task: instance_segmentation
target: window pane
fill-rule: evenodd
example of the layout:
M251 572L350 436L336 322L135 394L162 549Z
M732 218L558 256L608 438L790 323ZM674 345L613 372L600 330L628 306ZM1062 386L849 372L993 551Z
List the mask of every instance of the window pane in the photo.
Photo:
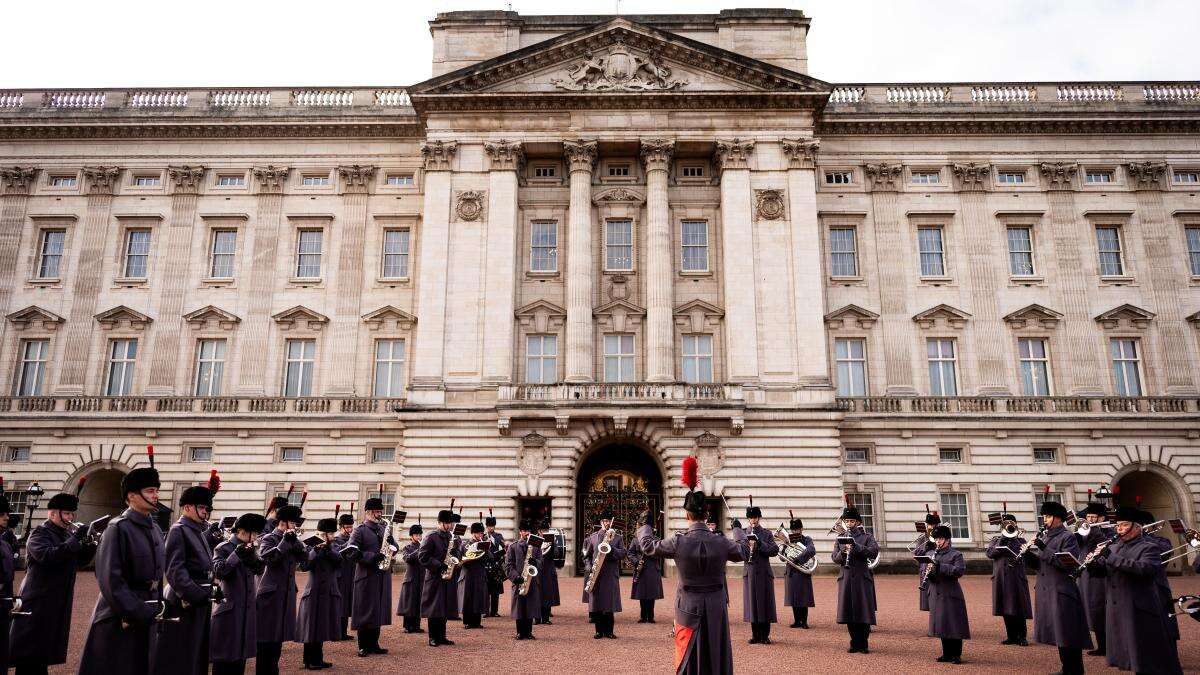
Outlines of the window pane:
M403 393L403 373L405 353L405 345L404 340L377 340L375 348L375 372L374 395L378 397L401 397Z
M22 362L19 376L17 396L37 396L42 394L46 367L48 358L49 340L31 340L23 343L22 356Z
M145 278L147 273L147 266L151 235L150 230L130 230L127 235L126 250L126 256L124 276L128 278Z
M546 223L533 223L531 227L531 261L530 266L532 271L541 272L552 272L557 270L557 223Z
M1200 276L1200 227L1190 227L1186 229L1186 235L1189 259L1189 266L1191 275L1196 276Z
M1101 227L1096 230L1099 254L1100 275L1105 276L1119 276L1123 274L1123 264L1119 229L1114 227Z
M851 492L846 495L850 505L857 509L862 517L862 525L867 532L874 534L874 520L873 497L871 493L855 493Z
M957 539L970 539L968 509L967 504L968 500L966 493L945 493L940 496L941 515L942 523L948 526L951 530L952 538Z
M384 234L383 251L383 263L382 276L388 278L403 278L408 276L410 234L409 230L386 230Z
M920 254L921 276L944 276L945 272L942 237L942 230L938 228L918 228L918 241Z
M606 269L615 270L632 270L632 221L607 221L606 226Z
M1030 228L1019 227L1021 228L1007 228L1009 250L1010 272L1012 276L1029 276L1033 274L1033 266L1031 232Z
M832 276L858 276L856 250L856 231L852 228L836 228L830 230L831 272Z
M321 256L323 244L323 232L319 230L300 230L298 240L296 276L300 278L316 278L321 276Z
M836 383L839 396L866 396L866 370L864 341L860 339L835 339Z
M111 344L106 392L107 396L126 396L130 394L137 349L137 339L126 339L124 340L113 340Z
M39 278L57 278L59 274L65 236L65 230L45 230L42 235L42 242L37 274Z
M682 221L682 247L683 271L708 271L708 234L706 221Z

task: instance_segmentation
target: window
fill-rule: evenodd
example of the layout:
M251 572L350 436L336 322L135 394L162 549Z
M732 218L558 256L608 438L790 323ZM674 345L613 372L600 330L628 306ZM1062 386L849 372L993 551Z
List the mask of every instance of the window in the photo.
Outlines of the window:
M941 508L940 513L942 523L950 528L952 539L970 540L970 532L968 510L968 495L964 493L941 493L939 499Z
M192 446L188 448L188 456L190 462L203 463L211 462L213 458L213 450L212 446Z
M866 395L866 382L865 339L854 339L840 338L835 340L836 380L838 395L845 397Z
M293 339L286 341L285 351L286 355L284 386L284 397L311 396L313 373L315 362L315 340L307 339Z
M608 166L607 175L611 177L627 177L631 175L631 168L629 164L610 164Z
M140 187L152 187L160 185L160 178L156 176L134 176L134 185Z
M940 184L940 172L936 171L913 171L911 175L911 182L914 184L925 185Z
M852 492L845 494L850 506L858 510L861 517L863 528L868 532L875 536L874 522L875 524L875 515L873 505L873 494L868 492Z
M59 277L65 238L65 230L58 229L41 230L41 239L38 251L37 272L37 278L44 279L55 279Z
M708 237L707 221L690 220L681 222L682 262L682 271L687 272L706 272L709 268Z
M958 447L944 447L939 449L939 455L938 459L939 463L962 463L963 459L963 449Z
M534 272L557 272L557 222L550 222L535 222L531 223L530 256L530 270Z
M1173 182L1178 183L1191 184L1200 183L1200 172L1188 170L1186 171L1177 171L1173 172Z
M195 396L220 396L226 353L226 339L203 339L198 341L195 386Z
M831 268L831 276L838 277L858 277L856 238L856 228L832 228L829 235L831 258L830 262Z
M377 485L367 490L364 496L364 504L367 499L378 498L382 501L386 521L390 522L390 518L395 509L395 490L385 484L382 493Z
M382 277L387 278L405 278L409 277L410 229L389 229L384 231L382 266Z
M143 279L147 277L148 262L151 240L151 231L146 229L130 229L126 234L124 272L123 277L133 279Z
M222 187L234 187L245 186L246 184L245 175L240 175L226 174L224 175L218 175L216 185Z
M1120 227L1108 226L1096 227L1099 256L1100 276L1122 276L1124 272Z
M319 278L321 274L321 262L323 246L323 230L315 229L299 230L297 241L296 272L296 278Z
M997 177L998 184L1024 184L1026 176L1024 171L999 171Z
M1200 276L1200 226L1186 227L1186 235L1190 272L1192 276Z
M401 339L385 339L375 341L375 373L374 396L379 397L390 397L397 398L403 395L404 387L405 340Z
M1018 341L1022 396L1050 396L1050 372L1046 340L1038 338L1023 338Z
M231 279L234 275L234 261L236 249L237 231L229 229L213 230L210 253L209 277L213 279Z
M300 506L304 498L304 494L305 486L297 483L289 495L288 485L275 484L272 487L275 497L286 498L289 505ZM302 452L302 448L298 448Z
M957 396L955 343L954 339L932 338L927 340L927 352L930 386L930 394L934 396Z
M1030 227L1018 226L1007 228L1007 236L1010 271L1011 276L1032 276L1034 272L1034 267L1032 243L1032 231Z
M1112 183L1114 179L1114 174L1112 171L1102 170L1088 170L1085 174L1085 182L1088 184L1105 184Z
M331 185L330 177L327 175L304 175L302 178L302 186L308 187L323 186Z
M852 171L828 171L824 173L825 179L825 183L829 185L844 185L852 183Z
M50 183L51 187L57 187L61 188L70 187L77 187L77 177L73 176L52 176L50 179Z
M527 338L526 383L551 384L557 382L557 337L553 335L529 335Z
M110 342L107 382L105 391L107 396L128 396L132 389L133 374L137 352L137 339L117 339Z
M1061 492L1038 490L1034 495L1035 513L1040 513L1041 506L1046 502L1055 502L1066 505L1063 500L1063 493ZM1040 521L1042 517L1038 516L1037 520Z
M632 234L632 221L626 220L616 220L614 221L606 221L605 269L612 271L632 271L632 253L633 249Z
M17 391L16 396L42 396L49 354L49 340L43 339L41 340L27 340L21 342L21 364L18 372Z
M1113 375L1116 386L1116 391L1119 396L1142 396L1142 390L1140 380L1140 366L1136 339L1116 338L1110 340L1110 352L1112 360Z
M712 335L684 335L682 338L683 378L686 383L713 383L713 358Z
M1058 463L1058 447L1033 447L1033 459L1034 463Z
M414 186L414 178L413 174L387 174L385 180L386 184L390 186Z
M27 515L27 508L26 504L28 483L17 483L5 483L6 488L3 492L4 497L6 497L10 505L10 514L20 514Z
M534 178L552 178L556 177L556 167L553 165L537 165L533 167L533 174Z
M917 229L920 260L920 276L925 277L936 277L945 276L945 262L943 242L943 231L941 227L921 227Z
M280 462L293 463L298 463L303 462L304 447L300 446L282 446L280 449Z
M395 463L395 447L388 446L371 447L371 462L376 463Z
M691 164L681 166L681 173L683 178L702 178L705 174L704 165L689 165Z
M634 335L604 335L604 376L606 382L630 382L635 380Z
M846 447L844 451L844 463L869 463L870 459L870 452L868 447Z
M30 460L31 454L31 448L28 446L8 446L5 461L14 462L26 462ZM19 511L14 510L10 513L19 513Z

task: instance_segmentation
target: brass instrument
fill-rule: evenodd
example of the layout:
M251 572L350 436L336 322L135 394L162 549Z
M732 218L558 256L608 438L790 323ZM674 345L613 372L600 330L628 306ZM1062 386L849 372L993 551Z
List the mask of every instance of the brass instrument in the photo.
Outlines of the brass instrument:
M487 554L483 547L485 540L479 540L471 543L466 550L462 559L463 564L477 560Z
M1107 521L1099 521L1093 524L1085 521L1080 521L1075 530L1076 534L1085 538L1088 537L1093 528L1102 529L1110 529L1115 528L1115 524Z
M933 560L927 564L923 575L919 583L919 590L924 590L928 588L929 582L933 573L936 568L937 564L936 558L939 551L936 549L931 552L930 558Z
M10 598L0 598L0 601L7 602L11 602L12 606L8 613L11 616L28 616L32 615L32 612L27 610L23 610L23 600L19 597L12 597Z
M394 524L389 524L386 534L382 539L381 548L381 553L385 556L377 565L378 570L390 571L392 567L395 555L399 552L399 548L390 540L394 540Z
M797 564L794 560L803 555L804 550L793 542L789 533L782 526L774 532L774 537L780 549L779 556L787 565L806 575L810 575L817 569L817 562L815 556L801 564Z
M466 526L460 523L455 525L452 531L451 538L447 548L446 558L442 561L446 565L446 569L442 574L442 580L447 581L451 580L456 570L461 564L462 561L457 557L452 555L458 540L465 531Z
M521 597L528 595L532 580L538 576L538 568L531 562L534 551L540 547L541 543L541 537L531 534L527 541L527 548L522 567L522 583L518 593Z
M1200 611L1200 596L1194 595L1183 595L1176 599L1173 604L1175 610L1167 616L1173 618L1182 615L1194 615Z
M585 585L585 591L591 593L594 587L607 555L611 552L611 541L615 538L616 530L610 527L605 534L604 539L597 547L597 555L592 565L591 573Z
M1162 553L1164 565L1178 558L1186 558L1187 554L1193 549L1200 549L1200 531L1188 528L1183 534L1184 543L1169 550Z
M641 555L638 560L637 564L635 566L632 577L632 584L636 585L644 568L647 556L645 555Z
M1045 528L1042 528L1034 538L1027 541L1015 554L1014 559L1008 562L1008 566L1015 566L1023 562L1023 558L1024 554L1032 550L1040 548L1037 544L1038 539L1042 537L1045 532Z
M93 545L98 546L104 531L113 517L110 515L106 515L92 521L88 525L89 529L87 539L81 543L88 545ZM70 534L73 534L85 525L75 521L68 523L70 530Z

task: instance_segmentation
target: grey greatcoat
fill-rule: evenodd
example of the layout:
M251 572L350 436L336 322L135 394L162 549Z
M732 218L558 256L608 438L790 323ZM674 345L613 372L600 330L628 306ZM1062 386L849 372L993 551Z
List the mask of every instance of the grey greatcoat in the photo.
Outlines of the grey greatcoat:
M523 575L525 560L528 547L528 543L526 539L512 541L508 546L505 557L504 566L506 578L513 583L512 596L510 607L511 617L516 620L535 620L541 617L541 604L540 585L535 579L531 583L527 595L520 595L521 586L516 583ZM540 547L535 549L529 563L537 567L541 561Z
M100 592L93 614L80 661L79 675L98 675L147 673L149 669L150 635L158 609L156 584L160 583L164 569L163 535L151 516L127 508L121 515L110 522L103 535L96 557L95 571ZM122 622L128 623L129 627L123 627Z
M539 570L538 581L540 589L541 606L557 606L561 605L557 567L551 554L552 550L541 555L538 565ZM541 551L539 546L539 555Z
M351 557L342 557L342 553L350 541L350 535L339 532L333 541L332 546L333 552L339 556L338 585L342 603L340 611L340 617L349 618L352 614L354 577L356 566L355 560Z
M0 537L0 598L14 598L14 577L18 555L16 541L10 530L4 529ZM12 603L7 601L0 604L0 673L7 673L9 648L8 644L10 633Z
M48 520L31 531L26 543L26 570L20 591L24 611L30 611L32 615L15 617L10 632L10 664L23 663L53 665L65 663L70 632L76 571L93 557L97 550Z
M1078 586L1067 570L1054 556L1059 552L1069 552L1078 559L1082 559L1077 539L1074 534L1061 526L1043 532L1044 548L1026 554L1038 567L1035 587L1036 605L1034 620L1034 639L1039 643L1074 649L1091 649L1092 641L1087 628L1086 613Z
M419 619L421 612L422 583L424 571L420 566L418 559L420 544L416 542L410 542L401 550L401 555L406 566L404 578L402 582L396 615Z
M253 658L256 652L257 632L255 601L257 589L257 576L266 566L253 548L240 542L235 538L220 544L213 552L213 576L220 585L226 600L212 609L210 640L210 659L214 662L230 662Z
M877 604L872 570L868 569L868 559L879 555L879 546L874 537L862 528L856 528L849 556L849 565L845 566L846 560L842 547L836 545L832 557L833 562L842 567L838 579L838 597L837 622L842 624L857 623L875 624Z
M489 604L487 584L486 565L492 553L488 552L471 562L464 561L457 582L457 599L461 612L482 615L487 613ZM460 560L465 554L467 546L460 546L459 554Z
M256 610L257 638L259 642L282 642L294 640L296 631L297 587L295 573L297 565L306 558L305 547L293 532L289 537L277 529L259 538L259 552L266 565L259 578L256 599Z
M151 665L152 672L169 675L200 675L207 673L209 653L208 645L211 608L210 596L212 575L212 552L205 527L185 517L181 517L168 531L165 544L166 576L165 599L171 607L171 614L180 618L179 623L163 622L154 633L154 646Z
M645 555L637 545L632 545L626 550L637 575L631 585L631 592L630 599L637 600L655 600L664 598L662 581L661 560ZM639 564L642 564L640 573L636 572Z
M312 643L338 640L342 634L340 622L342 601L338 575L342 560L340 555L329 545L318 545L308 550L305 559L300 566L302 570L308 572L308 581L300 597L295 641L302 643Z
M1170 609L1174 603L1174 597L1166 572L1166 566L1160 566L1155 578L1161 604L1165 611L1169 613ZM1158 546L1160 553L1170 550L1174 545L1169 539L1153 534L1142 535ZM1168 617L1167 626L1169 635L1175 640L1180 640L1180 635L1176 617Z
M779 548L770 531L760 526L755 526L747 530L733 528L733 539L739 542L746 541L750 534L757 534L758 541L748 559L744 564L743 589L743 622L773 623L777 621L774 587L774 577L770 560L779 553Z
M366 521L358 525L352 532L349 544L358 547L353 584L353 608L351 624L355 630L362 628L377 628L391 624L391 570L379 570L378 563L382 560L384 543L395 543L388 533L389 526L381 522Z
M785 606L794 607L815 607L815 598L811 575L799 571L785 563L786 568L784 602ZM816 556L816 550L812 538L803 534L796 546L804 548L804 552L794 561L797 565L802 565Z
M680 675L728 674L733 672L733 658L724 581L727 563L744 561L749 553L747 543L733 541L718 533L710 532L703 522L690 522L686 530L666 540L657 539L651 525L643 525L637 532L638 542L644 554L653 557L674 559L678 573L678 586L675 603L676 673Z
M922 554L927 555L931 555L933 550L936 548L936 544L926 538L924 542L910 548L914 555ZM922 611L929 611L928 586L924 589L919 589L919 609ZM923 579L926 572L927 563L919 563L918 568L918 579Z
M993 561L992 585L993 615L1018 617L1028 619L1033 617L1025 562L1016 560L1016 554L1026 542L1025 538L1017 537L1009 539L998 537L992 540L986 552L987 557Z
M1107 626L1107 663L1123 670L1145 673L1182 673L1175 640L1170 635L1166 608L1162 606L1156 588L1156 577L1162 567L1159 544L1144 536L1138 536L1126 542L1120 541L1111 545L1099 564L1105 569Z
M1085 606L1090 630L1095 631L1105 631L1105 614L1106 610L1104 568L1099 566L1083 571L1078 582ZM1080 560L1087 556L1095 547L1109 538L1109 534L1097 527L1093 527L1086 538L1076 535L1080 545Z
M445 561L449 552L452 533L439 528L428 533L421 544L418 554L418 563L424 571L421 592L421 616L425 618L442 619L458 619L456 579L444 580L441 575L447 568Z
M958 579L965 573L965 562L962 553L950 547L944 550L929 552L936 566L931 575L926 589L929 602L929 636L947 639L971 639L965 598Z
M610 543L611 551L606 555L588 599L589 612L598 613L614 613L622 611L619 582L621 561L625 559L628 553L621 534L616 534ZM597 560L599 554L598 547L605 539L605 531L597 531L584 541L584 556L589 562L589 568L592 562Z

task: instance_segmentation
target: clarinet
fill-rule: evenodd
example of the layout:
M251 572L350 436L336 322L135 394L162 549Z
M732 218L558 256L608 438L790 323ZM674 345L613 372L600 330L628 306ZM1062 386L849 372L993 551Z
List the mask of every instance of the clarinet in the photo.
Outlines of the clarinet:
M933 572L937 564L936 558L939 550L935 549L930 557L933 558L931 562L927 564L925 571L919 584L919 590L925 590L928 586Z
M1088 565L1108 547L1118 539L1119 535L1114 534L1113 536L1101 542L1091 551L1085 556L1079 567L1069 573L1072 578L1079 578L1086 569Z

